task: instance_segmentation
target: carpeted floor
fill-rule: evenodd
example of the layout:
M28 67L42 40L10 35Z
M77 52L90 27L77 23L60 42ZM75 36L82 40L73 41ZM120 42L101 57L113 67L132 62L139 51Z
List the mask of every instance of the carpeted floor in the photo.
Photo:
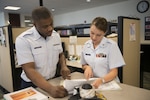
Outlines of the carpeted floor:
M143 77L144 75L143 80L143 88L148 89L150 90L150 72L144 72L144 73Z
M3 100L3 93L0 89L0 100Z

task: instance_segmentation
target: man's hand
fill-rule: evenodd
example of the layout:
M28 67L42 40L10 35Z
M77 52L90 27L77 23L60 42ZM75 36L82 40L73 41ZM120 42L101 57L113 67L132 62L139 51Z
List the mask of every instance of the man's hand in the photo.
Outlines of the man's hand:
M71 79L70 73L71 73L67 66L66 67L62 67L61 70L61 72L60 72L63 78L66 79Z
M54 86L50 89L50 93L49 93L52 97L57 98L62 98L68 95L68 93L66 89L62 86Z

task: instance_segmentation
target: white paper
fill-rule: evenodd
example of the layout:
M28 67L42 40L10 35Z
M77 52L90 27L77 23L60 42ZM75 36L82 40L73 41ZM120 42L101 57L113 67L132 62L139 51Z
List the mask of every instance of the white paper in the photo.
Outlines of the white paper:
M90 78L89 80L83 79L78 79L68 80L64 80L64 82L62 82L62 83L64 87L65 88L66 88L69 94L72 94L73 92L74 87L77 86L79 87L86 83L92 84L93 81L97 79L98 78ZM111 81L107 83L103 84L98 87L99 88L94 90L96 91L100 91L111 90L120 90L121 88L116 81L112 80L114 81Z
M69 36L69 43L72 44L77 44L77 36Z
M130 25L129 32L129 36L130 40L129 38L130 41L135 41L136 39L136 32L135 23L131 23Z
M75 45L68 45L69 47L69 55L75 55L74 46Z
M73 92L73 90L75 86L79 87L84 84L87 83L91 84L96 78L90 78L89 80L83 79L78 79L68 80L64 80L64 82L62 82L62 83L64 87L65 88L66 88L69 94L72 94Z
M76 45L76 54L77 56L81 56L82 46L83 45Z
M121 88L116 81L112 80L114 81L111 81L107 83L103 84L98 87L99 88L95 90L97 91L101 91L112 90L120 90Z

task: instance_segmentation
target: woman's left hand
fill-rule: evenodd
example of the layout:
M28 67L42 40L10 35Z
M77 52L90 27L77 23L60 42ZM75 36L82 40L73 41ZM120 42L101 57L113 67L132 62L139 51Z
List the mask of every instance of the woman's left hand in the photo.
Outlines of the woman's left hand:
M96 89L102 84L102 82L101 78L99 78L95 80L92 84Z

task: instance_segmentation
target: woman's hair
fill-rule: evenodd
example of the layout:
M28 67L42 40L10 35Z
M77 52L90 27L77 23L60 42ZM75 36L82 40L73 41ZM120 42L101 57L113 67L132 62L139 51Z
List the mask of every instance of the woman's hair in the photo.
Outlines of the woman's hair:
M107 30L107 25L108 27L107 23L107 20L105 18L101 17L97 17L92 21L91 25L95 25L97 29L98 27L98 29L103 31L106 32Z
M33 21L37 21L43 19L51 18L52 20L52 16L51 12L45 7L41 6L37 8L32 11L32 17Z

